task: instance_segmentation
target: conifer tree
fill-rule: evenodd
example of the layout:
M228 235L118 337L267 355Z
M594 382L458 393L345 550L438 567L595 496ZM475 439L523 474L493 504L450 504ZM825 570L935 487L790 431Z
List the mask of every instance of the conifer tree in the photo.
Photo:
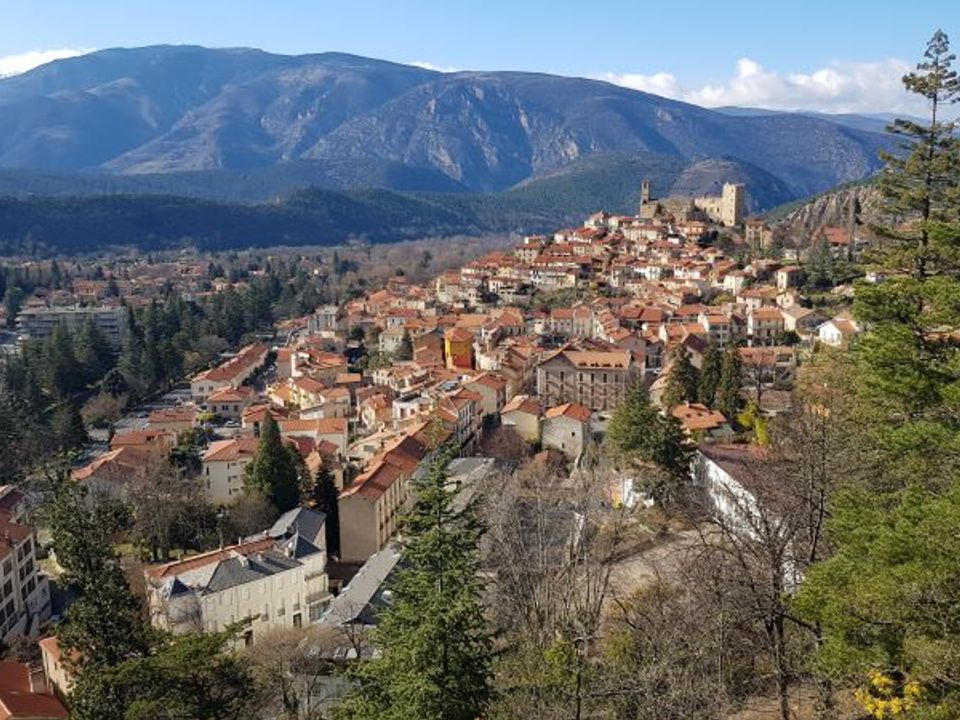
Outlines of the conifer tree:
M333 555L339 556L340 549L338 492L333 475L325 462L317 470L313 491L313 497L315 509L325 514L325 528L327 552Z
M127 584L119 560L110 544L110 538L124 526L125 517L121 508L111 503L96 502L88 496L87 487L71 480L65 469L53 478L53 490L45 507L45 518L51 529L54 550L58 563L64 570L61 580L76 592L77 598L68 608L65 624L58 626L57 633L63 648L78 652L82 660L83 672L95 672L102 667L111 666L146 652L149 644L148 637L140 612L140 606Z
M88 319L81 327L74 340L74 351L81 375L87 383L95 382L101 379L110 369L113 365L114 352L109 342L92 319Z
M740 408L740 393L743 383L743 373L737 346L729 345L724 353L722 363L719 383L716 394L715 407L730 419L735 418Z
M410 335L409 331L405 331L400 344L394 355L394 360L407 361L413 359L414 351L413 341Z
M949 106L960 101L960 78L952 67L954 59L946 34L938 30L929 41L922 62L902 79L907 89L926 100L930 113L927 122L898 119L890 129L904 140L899 152L885 154L886 166L881 174L879 186L885 199L887 213L899 220L896 225L876 228L886 240L865 259L887 275L883 283L861 283L857 288L855 308L858 318L872 329L863 340L862 355L865 365L864 384L886 402L897 402L899 417L909 419L955 417L960 409L960 348L953 335L960 326L956 299L960 294L960 145L955 122L943 120ZM904 424L898 422L891 428L895 431Z
M955 469L960 465L960 319L960 142L953 123L942 120L947 106L960 100L960 86L946 34L938 30L928 43L922 62L902 79L907 89L925 99L930 113L927 121L897 120L891 129L905 140L899 152L886 154L880 186L896 226L876 228L886 240L865 259L887 275L882 283L856 285L855 311L867 330L855 348L858 421L862 428L859 456L868 462L863 483L832 494L829 530L835 555L811 569L796 602L797 610L823 632L815 665L825 676L860 686L856 697L873 717L954 718L960 716L960 658L955 650L960 634L956 577L960 576L960 490Z
M83 420L76 403L67 400L54 411L51 421L51 430L59 449L69 449L81 446L89 440Z
M295 455L296 451L288 447L283 443L278 425L268 412L262 426L257 456L246 468L244 482L247 489L261 494L268 500L282 513L294 508L300 503L301 493L300 473Z
M699 379L697 370L692 363L689 351L682 342L676 344L670 354L666 388L663 397L664 408L671 409L685 402L693 402L697 400Z
M664 504L678 495L689 474L690 451L678 421L671 416L662 414L653 406L642 380L638 379L631 387L623 401L618 405L609 424L605 441L614 454L626 462L637 465L651 464L660 472L654 473L644 489L660 504Z
M698 401L709 407L713 407L722 372L723 356L719 346L712 342L708 346L705 353L698 386Z
M415 503L403 524L402 565L390 587L392 602L381 614L372 637L380 655L356 668L354 676L358 683L357 693L347 701L338 716L346 720L473 720L483 717L492 694L491 679L492 645L481 602L483 583L480 577L479 542L483 530L474 501L461 502L457 490L450 486L447 469L452 453L440 449L425 477L413 480Z

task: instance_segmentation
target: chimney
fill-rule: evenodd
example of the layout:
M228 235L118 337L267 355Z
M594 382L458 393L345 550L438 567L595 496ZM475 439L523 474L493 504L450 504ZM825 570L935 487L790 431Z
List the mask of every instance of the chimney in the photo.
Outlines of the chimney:
M36 694L45 694L50 692L45 672L41 666L34 666L29 668L29 674L30 692Z

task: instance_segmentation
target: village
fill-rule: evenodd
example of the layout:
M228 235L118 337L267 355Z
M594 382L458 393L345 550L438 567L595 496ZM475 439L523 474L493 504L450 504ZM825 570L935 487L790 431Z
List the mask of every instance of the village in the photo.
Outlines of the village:
M123 497L133 477L147 473L156 459L178 451L186 435L199 444L195 482L204 500L226 517L246 492L245 472L260 450L263 425L275 422L284 445L295 449L309 473L329 472L336 484L339 537L335 553L327 545L324 514L308 506L294 508L253 536L221 538L219 548L144 567L143 584L152 623L164 629L217 631L244 621L243 642L249 646L276 627L373 623L368 610L400 557L395 540L411 498L411 483L442 445L457 448L451 477L467 487L496 468L530 461L575 472L592 448L599 446L613 414L634 383L642 382L660 411L676 418L690 442L699 446L696 463L716 494L742 492L735 471L737 457L761 440L760 423L788 410L797 366L821 348L845 348L861 330L844 307L843 287L826 310L813 307L804 292L806 274L802 252L766 253L773 233L763 221L744 218L743 186L726 183L718 197L653 199L645 181L637 215L593 214L579 227L523 237L515 247L486 253L420 284L399 273L380 287L280 323L274 336L246 345L120 420L72 468L72 479L100 495ZM5 644L43 634L54 614L49 577L40 562L38 532L25 518L30 497L13 486L0 490L0 519L4 528L0 634ZM75 284L63 297L33 296L16 317L20 338L47 339L57 325L75 330L89 319L114 343L122 339L124 304L151 296L109 279ZM665 397L672 362L687 362L699 371L714 359L733 352L742 368L739 397L732 409L691 397L672 403ZM644 508L649 500L626 475L607 479L601 495L611 508ZM55 637L39 640L46 680L64 697L72 682ZM824 228L821 234L837 257L853 257L859 241L842 228ZM191 283L204 269L171 266L139 283L161 287L175 271L189 296ZM710 241L719 231L736 238L736 257ZM225 277L204 290L215 294L231 287Z

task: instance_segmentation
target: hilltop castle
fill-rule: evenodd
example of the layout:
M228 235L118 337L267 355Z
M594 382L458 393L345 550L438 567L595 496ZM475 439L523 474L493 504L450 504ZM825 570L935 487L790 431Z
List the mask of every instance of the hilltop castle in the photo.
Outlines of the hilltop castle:
M739 183L724 183L720 196L701 196L697 197L673 196L661 199L651 198L650 181L645 179L641 185L641 199L638 216L644 220L651 220L658 216L671 215L678 221L703 220L729 227L740 225L743 221L745 201L745 186Z

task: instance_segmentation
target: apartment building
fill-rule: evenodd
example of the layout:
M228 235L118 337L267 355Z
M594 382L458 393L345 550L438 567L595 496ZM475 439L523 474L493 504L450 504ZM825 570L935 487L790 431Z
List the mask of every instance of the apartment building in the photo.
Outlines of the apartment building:
M47 340L57 326L62 326L72 334L77 333L88 320L92 320L109 342L116 346L120 345L125 326L125 308L118 306L98 307L74 307L28 308L21 311L16 320L20 340Z
M319 620L331 598L326 570L325 515L311 509L300 507L284 513L270 529L234 545L145 570L146 591L151 621L156 627L176 633L195 631L217 632L235 623L242 623L241 635L245 644L250 645L269 630L301 626Z
M26 499L24 494L11 486L0 486L0 641L8 646L17 637L32 637L38 632L40 624L48 620L51 614L51 600L48 578L40 572L36 557L37 543L35 527L25 523Z
M202 461L203 468L202 473L203 488L210 502L216 505L225 505L234 503L244 491L243 480L245 468L256 456L260 440L254 436L239 436L234 438L212 442L203 456Z
M630 351L603 351L562 349L548 356L538 365L536 376L537 393L548 406L557 406L566 403L574 403L585 407L592 411L612 411L624 396L635 378L641 372Z
M341 560L345 562L362 562L383 548L396 532L401 515L411 500L409 481L429 453L427 446L412 433L401 437L371 459L363 474L341 492L338 503L340 532Z
M209 396L223 388L238 388L265 363L269 348L265 345L259 344L254 344L245 347L238 352L236 356L215 367L200 373L191 379L191 394L195 403L199 405L205 404Z

